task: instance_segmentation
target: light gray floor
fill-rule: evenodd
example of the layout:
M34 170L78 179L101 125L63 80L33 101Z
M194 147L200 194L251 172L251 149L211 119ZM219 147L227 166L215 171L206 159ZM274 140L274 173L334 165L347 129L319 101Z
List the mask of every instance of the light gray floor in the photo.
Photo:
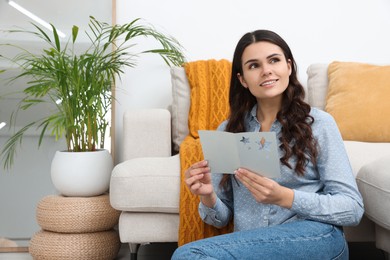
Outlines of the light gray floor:
M165 259L169 260L176 246L175 243L161 243L157 244L150 244L141 246L138 253L138 260L165 260ZM29 253L0 253L0 260L34 260ZM130 260L130 253L129 248L127 244L123 244L118 254L117 258L114 260Z
M33 258L27 253L0 253L0 260L32 260Z

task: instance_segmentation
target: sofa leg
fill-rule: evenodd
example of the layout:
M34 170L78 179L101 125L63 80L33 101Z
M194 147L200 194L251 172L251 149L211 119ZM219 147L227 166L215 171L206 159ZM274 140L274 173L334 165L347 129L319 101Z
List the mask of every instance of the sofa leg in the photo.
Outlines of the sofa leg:
M383 250L384 255L384 259L386 260L390 260L390 253Z
M137 256L140 245L140 244L129 243L130 255L130 260L137 260Z

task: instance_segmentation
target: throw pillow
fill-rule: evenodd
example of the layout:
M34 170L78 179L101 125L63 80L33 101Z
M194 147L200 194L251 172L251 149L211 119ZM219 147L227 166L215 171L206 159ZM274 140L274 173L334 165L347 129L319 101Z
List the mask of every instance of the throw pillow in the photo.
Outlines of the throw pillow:
M390 142L390 104L389 100L390 94L390 66L380 66L368 64L352 62L332 62L328 68L329 87L326 102L325 110L331 114L335 119L342 135L344 140L348 140L372 142Z
M189 132L188 127L188 116L190 105L190 87L187 78L185 68L175 66L171 68L172 94L172 132L172 136L173 148L176 153L179 151L180 145Z
M307 96L309 104L314 107L324 110L325 106L326 97L328 89L328 77L327 73L328 69L328 64L322 63L318 63L312 64L307 68L307 77L308 75L307 84Z

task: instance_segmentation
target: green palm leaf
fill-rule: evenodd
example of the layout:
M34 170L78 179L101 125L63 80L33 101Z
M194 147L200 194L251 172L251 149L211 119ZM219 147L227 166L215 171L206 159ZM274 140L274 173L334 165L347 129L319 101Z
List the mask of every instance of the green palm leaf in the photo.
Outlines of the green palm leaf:
M5 57L0 55L0 59L4 59L14 62L21 70L20 74L11 79L11 82L21 78L29 79L27 85L22 91L23 98L20 104L16 107L11 119L15 122L17 114L35 106L50 105L51 109L50 115L38 121L29 123L10 137L1 151L4 168L9 168L13 163L17 149L26 131L34 125L41 130L38 145L42 143L44 135L47 131L57 139L65 137L68 151L92 151L104 147L104 137L109 123L106 118L111 106L112 100L111 91L116 78L121 76L125 67L135 67L137 58L141 55L146 53L159 55L167 65L182 65L185 61L182 47L176 39L160 32L150 25L146 24L141 24L142 20L138 18L124 25L112 25L99 21L91 16L89 22L89 30L86 34L90 41L90 45L84 52L77 54L75 52L79 30L78 26L73 26L71 37L65 44L61 43L56 27L52 25L52 34L47 34L43 28L33 23L35 31L23 30L10 30L9 33L20 33L32 35L43 41L47 45L40 54L35 54L17 45L5 44L14 48L20 52L14 57ZM159 44L160 48L145 50L140 53L132 53L131 51L135 45L134 41L135 37L149 37L155 40Z

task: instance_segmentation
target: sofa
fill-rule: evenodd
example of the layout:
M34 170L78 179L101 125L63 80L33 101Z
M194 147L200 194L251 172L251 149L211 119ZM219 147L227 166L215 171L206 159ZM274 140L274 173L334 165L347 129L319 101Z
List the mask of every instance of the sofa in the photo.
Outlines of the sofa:
M126 111L123 118L123 156L124 160L115 166L112 173L110 187L110 201L113 208L121 211L119 222L119 232L121 241L130 245L131 254L135 259L139 245L156 242L178 242L179 223L180 165L179 147L184 138L188 135L188 115L190 108L190 88L185 69L181 67L172 67L171 71L172 87L172 105L166 109L143 109ZM357 227L344 227L347 240L351 242L375 242L376 246L386 253L390 252L390 141L368 141L354 140L348 135L344 142L357 183L365 204L365 213L361 222ZM307 68L306 96L307 102L314 107L325 109L329 100L329 64L312 64ZM344 115L338 122L345 121L350 117ZM386 115L389 111L377 111Z

